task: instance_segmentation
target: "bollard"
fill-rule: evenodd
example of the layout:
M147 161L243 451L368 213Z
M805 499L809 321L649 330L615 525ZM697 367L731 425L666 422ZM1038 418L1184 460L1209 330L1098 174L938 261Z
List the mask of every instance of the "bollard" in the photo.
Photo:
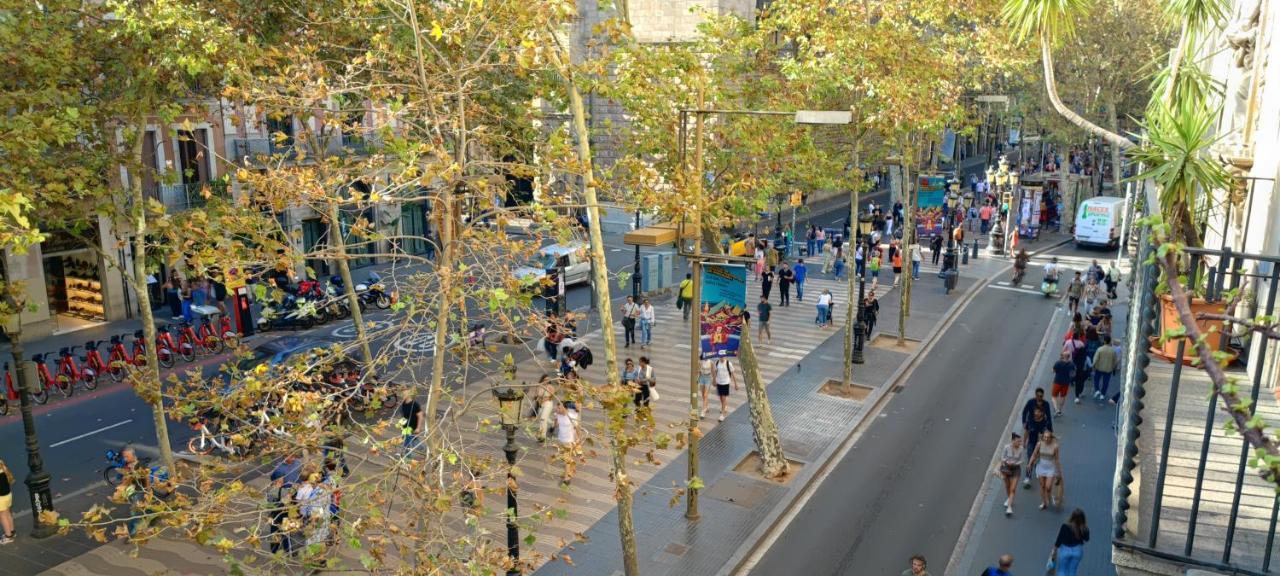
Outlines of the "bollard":
M969 251L962 246L961 249L961 264L967 265L969 262Z
M972 253L972 259L976 260L979 256L979 242L976 238L974 241Z

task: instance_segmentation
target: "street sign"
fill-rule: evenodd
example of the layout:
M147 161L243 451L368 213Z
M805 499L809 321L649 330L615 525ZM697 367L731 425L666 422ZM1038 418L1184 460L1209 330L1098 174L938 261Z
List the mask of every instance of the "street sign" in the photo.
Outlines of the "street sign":
M790 200L790 205L793 207L801 207L803 204L803 196L802 192L798 191L794 191L791 195Z

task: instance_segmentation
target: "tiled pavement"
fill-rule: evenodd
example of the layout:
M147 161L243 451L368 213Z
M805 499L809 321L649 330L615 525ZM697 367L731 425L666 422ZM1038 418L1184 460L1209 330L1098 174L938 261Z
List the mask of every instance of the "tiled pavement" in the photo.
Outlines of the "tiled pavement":
M1054 417L1054 427L1062 445L1061 457L1065 487L1064 505L1061 510L1039 510L1039 492L1034 482L1030 489L1019 486L1014 502L1014 514L1007 518L1003 515L1004 489L1000 479L989 473L966 529L944 574L960 576L979 573L1003 554L1010 553L1015 556L1014 573L1040 573L1044 567L1060 526L1077 506L1085 512L1092 538L1085 546L1079 573L1100 576L1116 574L1111 559L1110 535L1112 526L1111 502L1117 438L1114 427L1117 406L1083 397L1079 406L1068 400L1061 417ZM1021 432L1018 420L1023 402L1037 386L1049 390L1052 379L1052 367L1069 322L1067 314L1060 307L1051 322L1045 348L1034 367L1034 374L1010 418L1010 426ZM1112 306L1118 338L1122 339L1129 307L1127 292L1122 286L1117 304ZM1110 391L1116 391L1119 381L1113 380ZM1086 383L1086 395L1092 391L1091 383ZM1000 445L1009 437L1006 432Z

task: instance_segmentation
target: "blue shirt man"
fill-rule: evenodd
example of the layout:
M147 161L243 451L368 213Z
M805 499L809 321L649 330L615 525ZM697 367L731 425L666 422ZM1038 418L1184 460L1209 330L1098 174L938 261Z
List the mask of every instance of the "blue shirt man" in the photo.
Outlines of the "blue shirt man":
M799 259L796 265L792 269L796 291L798 301L803 301L803 293L805 280L807 276L807 269L803 259Z

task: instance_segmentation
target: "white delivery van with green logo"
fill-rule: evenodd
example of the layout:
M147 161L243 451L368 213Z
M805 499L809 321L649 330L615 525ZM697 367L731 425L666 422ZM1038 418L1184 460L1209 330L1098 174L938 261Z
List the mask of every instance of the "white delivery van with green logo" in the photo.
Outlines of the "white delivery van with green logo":
M1075 225L1074 239L1077 246L1104 246L1110 248L1118 246L1121 225L1126 206L1125 198L1101 196L1084 200L1079 207Z

